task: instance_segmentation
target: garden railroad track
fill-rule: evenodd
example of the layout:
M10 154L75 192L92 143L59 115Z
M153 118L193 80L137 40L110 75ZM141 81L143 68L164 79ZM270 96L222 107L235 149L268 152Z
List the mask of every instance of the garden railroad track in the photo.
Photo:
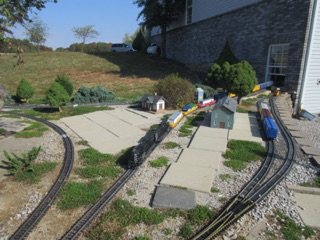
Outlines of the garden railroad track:
M288 132L285 126L281 120L275 108L274 99L270 100L271 111L284 138L287 146L287 152L284 160L282 164L278 169L271 177L267 178L268 173L274 162L275 157L273 140L268 142L268 154L264 162L252 179L244 186L236 196L232 198L226 206L216 218L191 239L212 239L217 236L223 231L245 214L254 208L269 192L273 190L278 183L288 174L294 162L295 156L295 145L293 139Z
M74 148L72 142L68 136L67 136L66 132L56 125L48 121L31 116L23 115L25 114L14 113L10 112L10 114L15 114L21 117L28 118L32 120L40 122L48 126L58 133L62 137L65 149L64 162L57 179L48 193L35 209L25 221L14 233L9 239L25 239L30 233L37 224L46 213L55 199L58 193L65 183L70 174L71 170L73 166L74 158ZM1 111L1 113L9 113L7 112Z
M81 233L91 222L103 209L112 199L115 195L123 186L134 174L137 170L138 169L129 169L111 186L95 204L84 214L82 216L71 228L68 232L65 233L61 239L65 240L70 239L76 239Z

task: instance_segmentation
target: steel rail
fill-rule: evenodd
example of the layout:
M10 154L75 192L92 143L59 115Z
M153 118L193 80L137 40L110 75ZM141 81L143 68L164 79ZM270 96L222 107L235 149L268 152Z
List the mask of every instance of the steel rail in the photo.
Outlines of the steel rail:
M128 170L111 186L95 204L84 214L82 216L70 229L69 231L65 233L61 239L65 240L68 239L76 239L81 233L93 220L112 199L115 195L132 176L133 176L137 169L133 169L135 170Z
M228 227L234 222L253 208L283 179L290 170L293 164L295 156L295 146L293 140L287 131L277 112L275 110L274 101L272 98L271 103L272 112L277 123L285 139L288 150L286 155L286 159L278 171L265 182L261 184L266 177L271 167L274 158L271 151L275 151L273 145L267 144L269 145L267 158L252 179L248 182L225 208L218 217L204 228L195 236L191 239L211 239L216 236L222 231ZM269 165L265 163L269 161Z
M58 193L62 187L65 183L70 174L73 165L74 159L74 150L72 142L68 136L67 136L66 132L56 125L48 121L31 116L23 114L8 112L1 111L1 113L18 115L18 116L31 119L42 123L48 126L58 133L62 138L65 148L64 163L57 178L55 182L51 188L48 193L35 209L30 215L19 227L13 234L9 239L25 239L45 214L48 210L55 199Z

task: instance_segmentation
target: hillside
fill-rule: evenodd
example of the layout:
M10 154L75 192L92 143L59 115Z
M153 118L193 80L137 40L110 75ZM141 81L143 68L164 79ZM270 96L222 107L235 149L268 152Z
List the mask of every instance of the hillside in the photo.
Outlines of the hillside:
M136 100L145 93L150 92L152 87L156 81L172 73L178 73L183 77L195 81L194 77L187 68L180 64L156 57L151 57L137 52L123 53L117 53L109 52L105 54L97 55L93 55L75 52L49 52L47 53L25 53L23 56L25 63L18 65L15 55L9 54L2 54L0 57L0 80L11 94L15 95L16 88L20 80L23 78L31 82L36 92L30 102L39 103L44 96L45 91L55 79L57 75L65 75L69 77L74 85L76 91L79 87L83 86L92 87L90 86L102 85L116 94L118 101L129 100Z

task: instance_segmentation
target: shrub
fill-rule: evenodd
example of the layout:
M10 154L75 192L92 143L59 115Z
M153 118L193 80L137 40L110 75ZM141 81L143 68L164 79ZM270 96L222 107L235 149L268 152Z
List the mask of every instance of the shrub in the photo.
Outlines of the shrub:
M66 91L69 95L70 96L72 96L74 88L73 84L72 84L67 76L57 76L57 79L56 77L55 82L59 83Z
M67 104L65 103L69 102L70 98L69 94L66 91L63 86L56 82L54 82L46 91L46 101L50 106L54 106L59 108L59 111L61 111L61 106Z
M133 48L138 51L142 51L145 44L145 39L141 30L140 30L133 42L132 45Z
M6 150L3 151L5 158L6 156L7 161L3 161L4 165L3 167L7 169L10 175L14 175L28 171L33 171L31 165L36 159L41 150L41 146L37 147L33 147L28 153L22 153L21 157L20 157L14 153L11 153L12 156L9 155Z
M96 86L89 88L85 87L81 87L77 92L74 97L73 101L76 103L91 103L106 102L115 101L115 97L114 93L113 93L102 86Z
M195 86L198 88L200 88L204 90L204 98L214 97L214 96L217 92L218 91L213 88L209 86L201 84L196 84Z
M27 80L23 79L19 82L16 92L16 95L17 97L20 101L24 99L27 101L33 96L34 92L34 90L32 86Z
M194 100L194 87L189 80L183 79L177 74L170 74L165 78L159 81L155 86L154 92L157 92L159 96L160 95L164 96L168 101L168 107L175 108L180 108Z

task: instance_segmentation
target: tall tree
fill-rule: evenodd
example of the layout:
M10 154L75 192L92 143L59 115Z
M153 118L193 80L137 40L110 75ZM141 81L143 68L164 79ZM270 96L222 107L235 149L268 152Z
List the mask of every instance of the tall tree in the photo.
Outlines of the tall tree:
M143 16L143 25L150 29L154 27L160 27L161 31L162 40L161 49L161 56L166 58L166 35L167 29L174 21L178 19L178 18L185 9L185 0L162 0L161 2L156 0L135 0L134 3L139 7L143 8L141 12L138 15L137 19Z
M59 0L0 0L0 37L4 38L5 34L12 34L12 32L9 28L13 26L17 23L21 24L23 27L26 22L30 22L30 19L28 14L31 9L35 8L38 10L45 8L45 4L48 2L55 2L55 3Z
M26 34L31 42L37 45L37 49L39 53L40 50L40 45L44 43L45 42L48 35L48 30L46 26L41 20L37 18L32 21L27 28L27 30Z
M99 34L99 32L94 29L93 30L94 25L87 25L89 26L80 27L76 28L76 27L72 29L72 30L77 38L82 39L82 45L81 52L83 52L83 49L85 45L87 39L96 38Z

